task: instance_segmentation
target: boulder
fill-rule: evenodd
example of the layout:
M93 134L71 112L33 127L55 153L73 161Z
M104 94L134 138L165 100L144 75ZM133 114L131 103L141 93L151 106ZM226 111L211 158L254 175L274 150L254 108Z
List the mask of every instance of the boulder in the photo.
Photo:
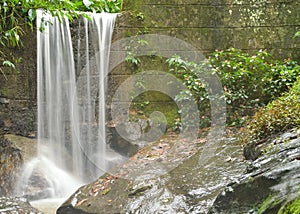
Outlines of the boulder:
M260 149L264 154L254 161L250 161L245 174L236 182L228 185L222 193L218 195L209 212L210 214L215 213L225 214L234 213L276 213L286 205L299 198L300 194L299 185L300 187L300 129L294 129L279 136L272 140L265 142Z
M126 140L119 135L116 130L115 127L111 127L109 128L111 135L109 136L111 136L109 140L109 144L111 148L120 154L125 156L130 157L137 153L140 148L138 144L135 144Z
M29 161L36 156L37 150L36 140L16 135L7 134L0 137L0 196L13 196L16 192L16 188L18 181L20 174L21 176L23 164L27 163Z
M0 195L3 196L11 196L13 193L14 187L16 183L17 176L22 165L23 161L22 155L20 150L13 145L10 141L0 136Z
M171 133L156 142L148 144L135 155L130 158L126 163L111 170L110 173L105 174L95 181L81 187L62 204L57 211L58 214L79 213L141 213L145 214L160 213L206 213L216 195L229 183L236 179L245 168L241 162L242 157L240 145L232 139L224 138L221 148L217 155L213 155L211 160L205 164L200 163L202 150L206 140L203 138L192 141L182 139L178 141L178 135ZM229 162L227 154L231 155Z

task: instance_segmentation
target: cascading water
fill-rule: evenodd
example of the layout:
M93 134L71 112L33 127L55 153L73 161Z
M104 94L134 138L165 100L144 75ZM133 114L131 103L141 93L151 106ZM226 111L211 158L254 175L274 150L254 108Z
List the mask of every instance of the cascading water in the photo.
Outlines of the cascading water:
M117 162L121 162L123 157L110 150L106 143L105 116L105 107L106 77L109 67L109 52L116 15L104 13L98 14L89 13L90 19L82 18L78 21L79 25L83 25L83 29L76 27L78 31L77 56L75 64L70 25L67 18L59 19L43 12L38 10L37 17L37 27L42 26L43 30L37 32L38 61L38 156L24 167L24 172L17 185L16 191L18 195L26 195L31 199L35 199L59 197L65 197L71 194L81 184L92 180L104 173L110 167Z

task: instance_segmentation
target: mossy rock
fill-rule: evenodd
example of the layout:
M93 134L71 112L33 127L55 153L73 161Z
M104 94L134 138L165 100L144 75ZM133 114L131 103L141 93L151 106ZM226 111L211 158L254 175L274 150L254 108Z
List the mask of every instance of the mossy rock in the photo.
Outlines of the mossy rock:
M258 146L266 142L271 137L295 127L300 127L300 79L299 77L290 90L277 99L268 104L267 106L261 109L254 115L246 128L243 132L241 136L241 142L247 146L244 149L244 154L247 159L256 159L262 153L258 150Z

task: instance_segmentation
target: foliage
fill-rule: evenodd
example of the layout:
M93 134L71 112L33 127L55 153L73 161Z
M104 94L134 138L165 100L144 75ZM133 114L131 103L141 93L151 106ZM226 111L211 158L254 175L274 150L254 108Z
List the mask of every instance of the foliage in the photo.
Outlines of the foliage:
M298 198L296 199L284 206L279 210L278 214L296 214L300 213L300 198Z
M193 62L188 62L184 60L178 55L174 55L174 56L166 60L169 68L169 72L175 75L178 79L182 80L184 85L186 86L186 90L181 91L175 98L175 101L179 103L183 103L187 101L196 102L200 111L200 118L195 117L195 120L198 121L200 126L207 126L210 122L210 104L209 99L212 99L207 92L205 88L208 83L204 81L209 74L211 70L207 68L207 64L205 63L198 65ZM175 122L176 127L180 126L179 125L179 118L177 118ZM194 120L189 122L195 122ZM186 110L189 111L189 109Z
M300 37L300 31L299 31L295 33L294 38L299 37Z
M296 62L289 59L283 61L274 60L270 54L265 51L260 51L252 55L237 49L232 48L225 51L218 51L212 54L210 58L210 62L220 77L224 87L225 95L229 109L229 113L237 112L238 117L252 114L257 107L263 106L273 100L290 87L300 73L298 64ZM236 118L230 118L234 120Z
M76 0L75 2L74 0L74 5L78 11L85 11L100 12L104 12L115 13L120 12L122 5L122 1L120 0L86 0L80 1L82 0Z
M273 208L282 202L280 200L275 198L271 195L269 195L260 205L258 211L257 209L257 214L261 214L266 213L268 209L272 209Z
M140 58L135 56L138 53L139 49L143 47L147 47L148 46L148 42L145 40L138 37L138 35L134 37L133 38L125 48L126 50L126 56L125 61L131 65L133 65L133 66L135 73L139 73L140 71L139 67L138 67L141 62Z
M270 103L265 107L259 110L253 117L244 131L242 139L242 142L246 143L247 142L255 143L273 134L283 132L291 128L296 127L300 127L300 78L299 77L292 88L282 96Z
M144 47L148 45L148 41L138 38L136 41L136 37L133 37L133 38L125 48L126 52L126 55L125 60L128 66L132 69L134 74L136 74L142 71L140 67L141 61L140 57L137 57L136 54L138 51L139 47ZM149 105L150 101L145 99L145 94L143 93L139 95L138 95L136 91L131 91L131 95L132 103L131 107L142 116L144 113L145 107ZM144 80L143 75L139 76L136 83L135 82L135 87L138 89L143 89L145 88L144 84Z
M300 74L299 66L296 62L289 59L282 61L274 60L270 54L265 51L260 51L253 55L240 50L232 48L224 51L217 51L212 54L207 61L200 65L190 62L185 61L176 55L167 60L169 67L169 71L182 80L189 90L181 92L176 99L180 101L195 99L198 104L201 115L201 125L208 125L209 121L209 99L207 91L205 89L207 75L216 72L218 75L224 88L224 95L226 99L228 110L228 125L240 125L244 122L243 117L250 115L259 107L264 106L269 102L273 100L289 88ZM199 80L199 75L203 79Z
M77 17L84 11L99 12L105 11L106 12L120 12L122 4L122 0L51 0L47 1L41 0L3 0L0 4L0 47L20 47L22 44L22 38L25 29L29 27L32 31L34 27L34 23L36 16L36 10L41 9L52 14L52 15L60 17L62 16L66 16L70 18ZM13 57L6 53L0 50L0 66L3 66L14 67L13 62L17 62Z
M167 128L174 127L174 119L178 117L178 109L175 103L171 102L153 102L147 101L147 95L146 97L142 97L144 101L146 104L144 105L137 100L133 100L131 108L132 109L134 110L136 114L132 114L130 115L132 120L149 118L152 113L156 111L160 112L165 116L167 124L166 123ZM162 98L165 94L161 94ZM149 93L150 97L152 94ZM177 128L180 129L181 126ZM140 99L140 97L137 98ZM174 130L175 131L178 129Z
M183 103L187 101L193 101L197 103L200 114L200 118L195 118L199 123L200 127L205 127L210 125L210 101L217 98L209 94L206 89L209 84L210 75L214 74L218 75L223 86L223 98L226 97L227 107L227 124L238 126L243 124L250 115L251 117L258 108L263 107L289 89L300 74L300 68L297 62L287 59L281 61L273 59L272 55L265 51L259 51L252 55L239 49L232 48L224 51L217 51L211 54L208 59L199 64L182 59L179 55L175 55L166 60L166 69L183 82L187 89L180 92L174 100L178 103ZM126 61L132 66L136 74L142 71L142 62L140 57L136 57L135 53L138 51L139 47L147 45L147 42L142 40L128 45ZM175 129L180 129L180 118L176 117L174 123ZM143 82L142 80L137 83L136 87L143 87ZM146 105L141 105L141 110ZM138 102L143 104L142 99ZM148 100L144 101L149 104Z

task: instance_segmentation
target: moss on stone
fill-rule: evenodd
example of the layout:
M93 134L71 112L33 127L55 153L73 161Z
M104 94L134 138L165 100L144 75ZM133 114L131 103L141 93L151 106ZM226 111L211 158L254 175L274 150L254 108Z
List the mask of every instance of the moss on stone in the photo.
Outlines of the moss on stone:
M149 118L152 112L158 111L162 113L165 117L167 121L167 128L173 127L176 119L180 116L178 112L178 108L175 102L168 96L160 92L154 91L149 91L145 93L136 98L131 106L131 108L135 110L136 111L138 115L137 117L144 117Z
M300 213L300 197L297 198L284 206L279 210L278 214L296 214Z
M278 207L282 202L282 201L275 198L274 196L270 195L262 202L262 203L259 208L257 212L258 214L262 214L267 213L274 209L274 207Z
M300 78L297 79L299 80L295 82L293 86L289 91L290 92L285 93L279 98L270 103L264 108L258 111L253 117L244 131L241 139L242 143L255 144L265 141L264 139L277 133L283 132L295 127L300 127Z
M2 96L7 97L8 93L8 88L7 87L3 87L0 92L0 96Z

